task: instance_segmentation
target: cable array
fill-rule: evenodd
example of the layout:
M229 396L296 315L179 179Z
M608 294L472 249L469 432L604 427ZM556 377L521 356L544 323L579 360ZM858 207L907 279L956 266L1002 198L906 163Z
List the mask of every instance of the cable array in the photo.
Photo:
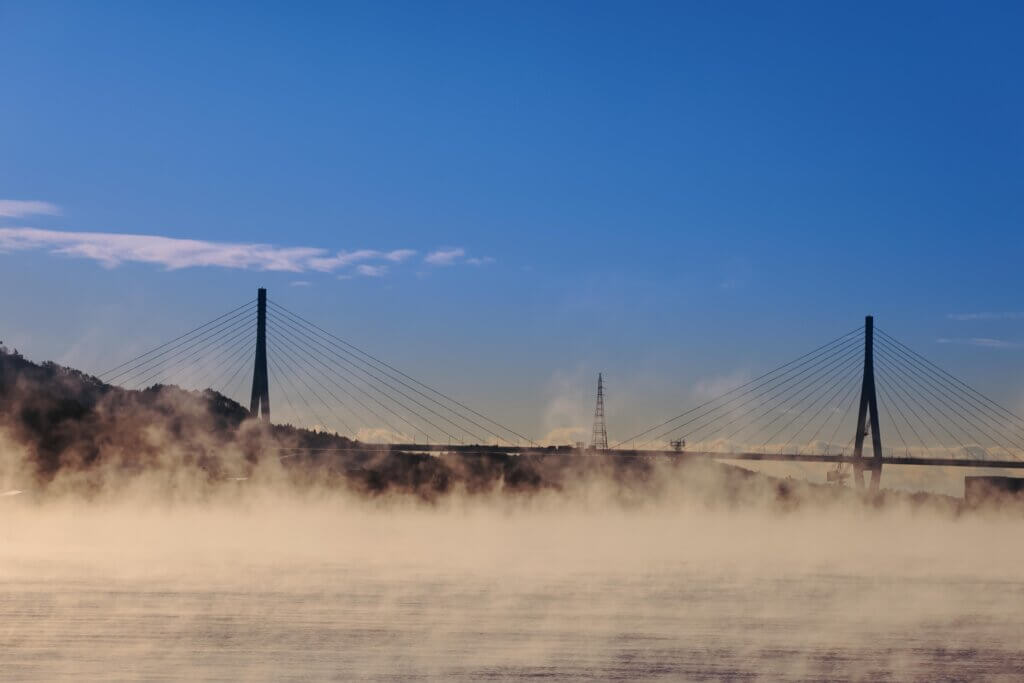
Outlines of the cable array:
M255 342L256 314L256 301L251 300L179 336L98 375L98 379L130 389L140 389L159 384L176 384L185 388L200 389L237 385L236 379L247 365L251 366Z
M272 300L267 300L266 323L268 371L275 410L275 421L337 432L366 442L455 444L534 445L532 440L330 332ZM861 326L757 377L612 446L664 447L684 441L688 451L848 454L857 429L856 416L863 376L865 327ZM876 326L873 353L879 421L887 456L975 458L981 460L1024 459L1024 420ZM158 384L174 384L193 389L213 388L247 406L251 388L256 341L257 303L254 299L97 376L101 380L135 390ZM865 456L871 456L868 438Z
M874 351L876 386L878 390L880 409L907 457L948 457L999 460L1020 460L1024 454L1024 420L876 326Z
M396 443L424 442L470 444L521 444L532 440L341 338L272 300L268 300L267 321L268 351L271 347L278 367L270 367L271 384L293 395L285 399L291 410L290 417L300 424L308 424L303 411L296 408L302 394L315 399L319 411L313 411L310 403L307 415L313 414L321 426L340 425L353 435L352 424L361 426L366 439ZM298 401L287 400L300 394Z
M268 301L266 316L268 370L272 395L284 400L273 399L275 422L289 421L297 425L339 433L364 440L396 443L533 444L532 440L330 332L276 302ZM158 384L176 384L189 389L213 388L247 406L250 393L256 342L256 300L234 309L101 374L97 378L134 390Z
M840 425L847 421L853 431L849 398L860 385L864 327L859 327L780 366L680 414L618 443L615 447L630 443L638 450L653 445L663 447L674 441L686 441L687 450L718 451L778 451L789 448L807 451L839 452L840 448L833 442ZM831 432L832 439L819 440L819 436Z
M638 450L655 443L658 448L685 440L687 451L849 454L856 435L856 419L864 366L864 328L858 328L766 373L617 444L632 443ZM954 376L876 326L873 346L874 374L885 457L970 458L981 460L1024 460L1024 419ZM864 456L872 457L871 439L866 439Z

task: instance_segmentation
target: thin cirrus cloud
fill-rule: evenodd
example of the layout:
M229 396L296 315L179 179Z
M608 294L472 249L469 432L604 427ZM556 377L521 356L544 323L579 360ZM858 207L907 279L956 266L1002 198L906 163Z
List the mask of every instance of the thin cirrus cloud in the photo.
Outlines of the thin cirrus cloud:
M371 277L380 277L386 274L388 270L388 266L384 265L361 264L356 267L356 272L361 275Z
M424 259L427 264L437 266L448 266L453 265L463 258L466 252L461 248L444 248L428 253Z
M1024 312L976 312L974 313L951 313L946 315L948 319L960 321L985 320L1011 320L1024 319Z
M416 252L410 249L401 249L385 252L374 250L363 249L350 252L342 251L333 256L324 257L311 259L310 264L313 269L328 272L361 262L372 260L383 260L400 263L414 256Z
M389 266L403 263L417 254L414 249L399 249L387 251L366 249L333 252L319 247L283 247L269 244L220 242L151 235L51 230L27 227L0 227L0 253L41 250L54 254L93 260L107 268L113 268L125 263L141 263L161 266L169 270L197 267L214 267L299 273L312 272L339 273L344 280L351 276L380 277L390 272ZM461 262L477 265L494 259L464 259L465 250L461 248L447 248L430 252L425 259L433 265L452 265Z
M0 199L0 217L13 218L18 218L33 215L60 215L61 211L59 207L48 202L35 200L22 200Z
M495 259L491 257L467 257L465 249L454 247L445 247L428 253L423 259L426 264L433 266L451 266L463 263L470 265L479 266L495 263Z
M950 344L967 345L985 348L994 348L998 349L1013 348L1017 348L1019 344L1009 341L993 338L974 337L970 338L940 338L935 341L941 344Z

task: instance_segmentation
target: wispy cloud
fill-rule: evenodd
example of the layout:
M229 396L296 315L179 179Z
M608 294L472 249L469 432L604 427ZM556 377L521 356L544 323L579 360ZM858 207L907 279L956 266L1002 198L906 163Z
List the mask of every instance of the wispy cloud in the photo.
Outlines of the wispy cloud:
M110 269L129 262L159 265L171 270L195 267L215 267L300 273L309 272L336 272L354 266L354 273L365 276L380 277L388 272L388 264L399 264L413 257L417 252L409 248L386 251L366 249L332 252L320 247L286 247L261 243L238 243L185 239L153 235L48 230L28 227L0 228L0 253L45 249L51 253L93 260ZM294 286L309 285L307 281L299 280Z
M465 250L461 248L444 248L428 253L424 260L428 264L436 266L448 266L453 265L465 256Z
M409 249L401 249L384 252L376 250L363 249L349 252L341 251L334 256L311 259L310 265L313 269L328 272L354 264L374 260L384 260L397 263L404 261L415 255L416 251Z
M34 200L22 200L0 199L0 217L18 218L33 215L60 215L61 211L59 207L49 202Z
M377 265L364 264L357 266L356 271L358 274L369 277L380 277L386 274L388 270L387 265Z
M428 253L424 259L425 263L432 266L452 266L461 263L476 266L480 266L490 264L495 262L494 258L489 256L479 257L468 257L465 249L454 247L446 247Z
M941 344L953 344L968 345L986 348L1016 348L1020 345L1015 342L991 338L974 337L972 338L940 338L935 341Z
M1024 312L976 312L974 313L951 313L946 315L948 319L960 321L985 320L1009 320L1024 319Z
M216 266L228 268L302 272L312 267L311 261L322 256L326 250L309 247L279 247L267 244L215 242L144 235L90 232L69 232L28 228L0 228L0 251L10 252L37 249L49 249L53 253L92 259L111 269L125 262L137 262L161 265L171 270L200 266Z
M311 281L300 280L296 281L293 281L289 283L290 286L295 287L308 287L312 285Z

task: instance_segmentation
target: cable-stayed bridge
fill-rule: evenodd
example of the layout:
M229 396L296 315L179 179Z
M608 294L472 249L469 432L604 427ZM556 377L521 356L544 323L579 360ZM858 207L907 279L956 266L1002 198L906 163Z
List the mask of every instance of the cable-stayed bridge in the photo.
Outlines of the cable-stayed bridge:
M263 288L256 298L96 377L132 390L159 384L176 384L186 388L211 389L249 404L252 416L270 422L272 397L277 421L332 432L360 441L349 450L528 454L533 453L602 453L625 457L699 457L732 460L815 462L850 467L855 484L864 488L864 471L870 472L870 490L879 488L883 464L1024 469L1024 419L874 325L869 315L864 324L746 382L599 451L567 446L543 446L477 409L429 385L267 297Z

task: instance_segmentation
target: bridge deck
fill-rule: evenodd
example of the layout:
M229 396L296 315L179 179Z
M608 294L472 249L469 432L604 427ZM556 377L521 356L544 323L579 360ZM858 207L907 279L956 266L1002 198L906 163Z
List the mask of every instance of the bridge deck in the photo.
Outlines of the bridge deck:
M734 461L759 461L825 463L852 463L856 460L849 455L753 452L740 452L732 453L709 451L646 450L618 449L597 451L566 446L505 446L485 445L411 444L361 444L348 449L323 449L328 451L349 450L370 450L433 453L449 452L478 455L498 454L535 455L576 455L580 456L611 455L618 457L648 457L699 458ZM1024 469L1024 460L1002 460L967 458L902 457L882 457L882 465L894 465L1018 469ZM870 468L873 460L865 457L862 461L866 468ZM294 449L298 451L311 449Z

